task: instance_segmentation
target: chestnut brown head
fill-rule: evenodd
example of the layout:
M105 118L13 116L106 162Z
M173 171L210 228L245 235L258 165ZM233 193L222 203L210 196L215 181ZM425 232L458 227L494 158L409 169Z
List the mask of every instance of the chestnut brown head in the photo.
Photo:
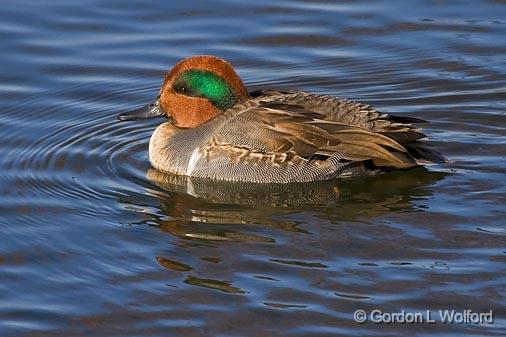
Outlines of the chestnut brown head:
M137 110L118 116L122 120L154 117L165 114L173 119L174 125L184 128L195 128L207 122L236 104L250 98L242 81L229 63L215 56L202 55L190 57L179 62L167 75L160 90L160 94L156 101L142 110Z

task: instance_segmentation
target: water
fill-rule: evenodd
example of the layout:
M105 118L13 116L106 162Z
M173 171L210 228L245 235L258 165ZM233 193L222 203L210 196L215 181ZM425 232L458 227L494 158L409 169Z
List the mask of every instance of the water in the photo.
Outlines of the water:
M506 213L506 4L501 1L345 1L242 1L195 2L143 1L27 1L3 0L0 5L0 172L0 336L259 336L416 335L421 336L506 335L506 230L504 220ZM202 53L218 55L231 61L251 90L264 87L294 88L364 101L384 111L431 120L426 130L436 146L452 163L376 177L301 186L265 187L190 181L161 176L149 168L147 153L148 138L159 121L121 123L114 120L117 113L149 102L155 95L166 71L181 58ZM355 310L392 312L449 309L494 312L494 324L357 324L352 317Z

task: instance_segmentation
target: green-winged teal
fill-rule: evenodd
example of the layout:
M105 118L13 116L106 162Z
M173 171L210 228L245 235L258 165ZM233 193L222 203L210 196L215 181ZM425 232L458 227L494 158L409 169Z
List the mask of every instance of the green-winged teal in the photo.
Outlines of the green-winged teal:
M146 107L121 114L118 119L127 120L160 116L165 116L170 119L156 128L149 142L149 158L152 165L158 170L174 174L223 180L268 183L304 182L376 173L396 169L406 169L432 162L443 162L444 158L421 140L426 137L414 124L426 122L415 118L395 116L380 112L368 105L329 96L293 91L261 90L249 93L229 62L213 56L195 56L180 61L166 76L157 99Z

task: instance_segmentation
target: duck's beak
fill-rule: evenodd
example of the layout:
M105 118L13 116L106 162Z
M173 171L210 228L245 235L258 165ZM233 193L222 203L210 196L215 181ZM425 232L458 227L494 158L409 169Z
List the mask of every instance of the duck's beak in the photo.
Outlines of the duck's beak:
M161 108L159 97L152 103L146 106L141 107L136 109L119 114L117 118L121 121L126 121L143 119L147 119L165 116L168 114Z

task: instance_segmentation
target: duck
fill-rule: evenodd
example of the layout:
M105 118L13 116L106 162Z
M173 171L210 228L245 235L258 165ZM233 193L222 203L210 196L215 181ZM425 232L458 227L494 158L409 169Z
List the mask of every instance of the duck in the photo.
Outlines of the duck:
M127 121L159 117L167 118L154 131L149 142L149 161L155 169L164 173L191 177L230 181L260 183L287 183L310 182L404 170L433 163L444 163L445 159L440 153L430 147L419 125L428 122L414 117L396 116L378 111L369 105L329 95L315 94L302 91L290 91L271 89L262 89L249 92L243 82L230 63L218 57L210 55L198 55L181 60L166 75L156 99L150 104L118 115L118 120Z

